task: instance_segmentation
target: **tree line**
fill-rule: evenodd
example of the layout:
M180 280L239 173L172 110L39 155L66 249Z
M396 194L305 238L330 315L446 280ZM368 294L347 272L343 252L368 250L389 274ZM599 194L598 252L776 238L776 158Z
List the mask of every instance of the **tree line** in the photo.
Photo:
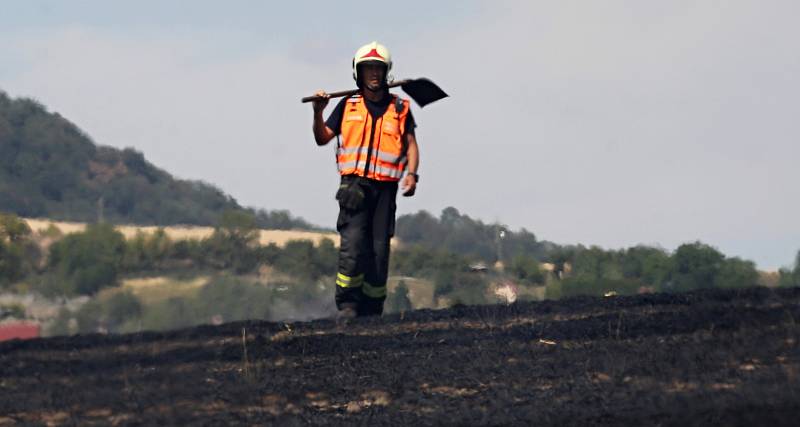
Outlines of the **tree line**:
M162 229L151 234L140 234L128 239L106 222L91 224L82 232L63 235L55 228L34 234L23 220L12 214L0 214L0 287L41 293L52 296L97 295L100 290L118 286L125 277L184 275L207 275L213 279L194 297L172 298L149 307L129 292L117 292L108 300L93 299L76 313L64 312L56 332L88 332L102 328L113 331L172 328L207 322L216 313L228 321L253 317L277 319L303 317L297 313L332 314L332 293L338 254L333 242L325 239L318 246L308 241L293 241L282 247L257 245L257 220L250 212L228 211L221 216L212 235L202 240L171 240ZM498 252L496 245L506 242L496 239L474 249L451 242L480 241L500 226L461 219L454 221L453 208L441 220L424 213L412 215L427 222L431 233L442 233L442 229L486 229L450 241L453 246L436 246L422 237L411 243L404 241L391 257L390 276L428 280L437 301L447 301L449 305L497 303L491 287L509 282L520 291L521 299L532 298L525 290L542 289L545 297L553 299L582 295L632 294L642 292L676 292L715 287L746 287L758 284L759 274L752 262L724 255L716 249L700 242L685 243L670 253L660 248L638 246L620 250L606 250L597 247L567 246L538 243L532 233L504 232L517 242ZM402 282L388 298L387 311L402 311L410 308L409 288ZM780 286L800 286L800 251L794 266L779 271ZM265 266L282 275L283 282L266 287L252 279ZM500 268L479 268L498 260L497 254L502 255ZM65 329L69 319L77 321L76 329ZM527 245L535 250L518 249Z
M257 221L253 215L240 211L227 211L210 237L200 240L171 240L161 228L152 234L141 233L128 240L109 223L89 224L83 232L63 235L54 227L35 237L26 222L11 214L3 214L0 218L0 285L6 286L24 280L31 289L52 296L92 295L105 288L118 285L121 277L167 273L179 271L225 271L235 274L253 273L259 265L269 265L288 275L301 279L316 280L331 273L331 265L335 265L337 252L332 241L326 239L316 246L311 241L291 241L284 248L272 244L259 247ZM46 252L33 238L48 240Z
M240 211L228 211L223 215L211 236L201 240L171 240L163 230L148 234L140 233L128 240L109 223L89 224L84 231L63 235L56 227L34 234L25 221L12 214L0 214L0 288L20 292L35 292L55 298L83 296L92 298L75 312L63 308L49 330L50 334L84 333L101 331L130 332L144 329L163 330L211 322L215 315L226 321L260 318L276 320L285 319L306 319L331 314L332 287L323 285L335 267L338 252L332 241L325 239L316 245L309 241L290 241L283 247L258 245L257 221L254 215ZM130 290L115 289L109 298L99 298L100 290L119 287L125 277L178 276L207 276L211 279L194 296L174 297L149 305L142 302ZM266 286L256 278L261 266L268 266L284 276ZM4 315L8 307L1 307Z
M225 271L235 275L253 273L259 266L266 265L290 276L314 281L331 276L336 269L337 251L332 241L324 240L317 246L307 241L292 241L284 247L257 245L258 221L250 212L228 211L221 216L212 235L202 240L171 240L163 230L126 239L108 223L93 223L82 232L62 236L53 228L37 238L50 240L45 254L24 221L12 214L0 214L0 285L6 286L24 279L34 288L48 295L91 295L105 287L116 286L120 277L188 270L197 271ZM619 250L606 250L599 247L540 245L530 232L518 237L509 231L507 236L518 241L506 249L503 272L492 272L523 286L548 286L548 296L555 298L580 294L601 295L610 291L627 294L644 291L676 292L713 287L743 287L758 284L759 276L753 262L726 256L712 246L697 242L683 244L672 253L660 248L640 246ZM402 247L392 253L390 269L392 275L429 278L436 283L436 293L443 295L474 282L476 263L496 261L497 249L491 247L505 241L450 247L445 243L437 247L426 240L404 241ZM779 271L779 284L787 286L800 285L800 251L795 266ZM453 229L444 210L441 220L428 221L433 235L442 231L436 228ZM481 241L487 235L484 230L471 237L466 233L452 241ZM518 249L525 246L534 248L530 251ZM416 218L425 217L429 214L415 214ZM406 222L398 231L411 225ZM484 225L489 230L496 226Z
M426 211L405 215L397 218L396 235L404 244L417 245L427 249L445 251L492 263L499 260L508 263L517 255L524 254L541 260L546 258L548 253L558 246L547 241L538 241L535 234L523 228L517 231L513 231L503 224L488 224L460 213L455 207L448 207L443 210L438 218Z
M472 283L471 266L482 263L490 266L499 261L504 267L504 275L520 286L546 286L546 295L549 299L580 295L630 294L640 292L676 292L714 287L740 287L753 286L759 283L759 274L753 262L734 257L728 257L712 246L699 242L685 243L672 252L656 247L638 246L620 250L608 250L580 245L562 245L537 240L534 234L524 229L514 231L501 224L487 224L463 214L453 207L448 207L437 217L425 211L400 217L397 222L397 235L404 243L405 251L393 257L393 266L397 272L427 276L437 282L437 292L457 287L449 283ZM783 286L800 286L800 257L793 267L779 271L779 284Z

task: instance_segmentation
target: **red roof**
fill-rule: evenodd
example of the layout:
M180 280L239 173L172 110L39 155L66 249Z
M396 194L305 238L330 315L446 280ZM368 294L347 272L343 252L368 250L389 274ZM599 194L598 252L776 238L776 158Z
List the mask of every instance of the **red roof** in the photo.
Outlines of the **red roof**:
M0 324L0 341L4 341L14 339L25 339L36 338L40 336L40 325L35 323L20 322L16 323Z

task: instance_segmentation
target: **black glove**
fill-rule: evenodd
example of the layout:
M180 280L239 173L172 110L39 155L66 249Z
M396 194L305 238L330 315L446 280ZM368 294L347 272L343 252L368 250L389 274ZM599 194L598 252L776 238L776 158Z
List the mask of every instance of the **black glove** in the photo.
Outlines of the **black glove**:
M348 210L357 210L363 207L363 203L365 198L365 195L363 190L357 181L354 181L348 184L342 184L337 192L336 197L341 207Z

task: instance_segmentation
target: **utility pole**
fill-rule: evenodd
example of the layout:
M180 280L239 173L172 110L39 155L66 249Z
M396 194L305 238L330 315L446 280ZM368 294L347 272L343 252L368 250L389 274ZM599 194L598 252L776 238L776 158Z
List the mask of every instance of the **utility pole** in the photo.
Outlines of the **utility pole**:
M101 195L97 202L97 222L99 223L103 223L104 221L104 197L102 196Z
M506 227L498 224L496 233L496 254L497 260L495 264L495 268L499 270L504 270L503 253L502 242L506 234Z

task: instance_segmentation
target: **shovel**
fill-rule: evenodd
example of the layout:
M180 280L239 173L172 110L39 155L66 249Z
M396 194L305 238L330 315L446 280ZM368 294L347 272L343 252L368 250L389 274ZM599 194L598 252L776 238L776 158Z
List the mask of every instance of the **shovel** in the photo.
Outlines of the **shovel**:
M405 93L409 95L420 107L422 107L448 96L446 93L433 82L426 78L420 78L416 79L409 79L397 81L388 84L389 88L400 86ZM359 92L357 89L351 90L335 92L328 94L330 98L334 98L353 95ZM322 98L315 95L302 98L303 103L314 101Z

